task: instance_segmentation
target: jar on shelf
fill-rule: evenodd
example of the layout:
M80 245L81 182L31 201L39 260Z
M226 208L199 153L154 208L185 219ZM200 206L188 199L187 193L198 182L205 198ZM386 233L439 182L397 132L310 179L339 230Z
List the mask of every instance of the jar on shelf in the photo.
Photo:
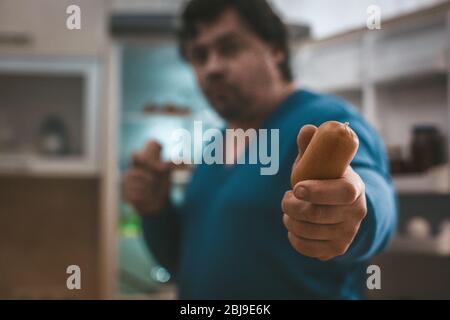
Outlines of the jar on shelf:
M58 117L53 115L47 117L42 124L40 129L39 136L39 144L38 146L40 154L52 156L58 156L67 155L69 152L68 135L67 128L63 121Z
M437 127L433 125L418 125L413 128L413 136L411 144L411 149L412 163L415 171L420 172L426 171L432 167L444 163L446 160L444 139Z

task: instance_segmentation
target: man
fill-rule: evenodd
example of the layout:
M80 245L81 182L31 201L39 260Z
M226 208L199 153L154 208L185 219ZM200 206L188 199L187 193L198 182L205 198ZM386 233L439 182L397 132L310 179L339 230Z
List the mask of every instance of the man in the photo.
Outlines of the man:
M181 208L174 208L168 199L170 165L160 160L160 146L154 141L149 142L143 151L132 156L132 165L125 175L124 184L125 197L142 215L146 241L159 262L171 272L179 288L179 297L183 299L246 299L361 298L366 287L366 264L369 258L383 249L392 235L396 221L396 199L390 178L383 144L378 135L353 107L338 98L295 89L290 71L286 29L265 0L193 0L187 6L182 17L180 44L183 55L193 67L199 84L212 106L227 122L227 127L233 129L279 129L279 172L275 175L261 175L257 165L199 165L195 171ZM360 145L357 154L342 179L301 181L291 191L290 178L292 166L297 157L306 147L319 125L328 120L348 122L359 137Z

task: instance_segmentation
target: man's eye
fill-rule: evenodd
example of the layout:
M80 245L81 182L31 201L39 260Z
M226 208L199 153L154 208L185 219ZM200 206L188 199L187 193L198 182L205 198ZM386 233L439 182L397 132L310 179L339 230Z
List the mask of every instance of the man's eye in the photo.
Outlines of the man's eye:
M208 54L206 50L194 50L191 55L192 62L195 64L203 64L206 62Z

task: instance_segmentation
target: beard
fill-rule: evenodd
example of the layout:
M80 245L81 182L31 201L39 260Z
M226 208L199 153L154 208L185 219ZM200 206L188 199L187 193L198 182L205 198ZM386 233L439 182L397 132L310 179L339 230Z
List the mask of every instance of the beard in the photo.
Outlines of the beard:
M216 112L227 121L246 120L251 113L249 99L235 86L223 83L211 83L203 90L208 101Z

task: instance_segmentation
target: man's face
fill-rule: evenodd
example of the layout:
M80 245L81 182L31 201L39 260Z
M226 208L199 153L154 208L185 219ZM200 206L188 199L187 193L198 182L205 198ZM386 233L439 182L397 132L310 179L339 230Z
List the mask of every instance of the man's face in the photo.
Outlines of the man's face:
M187 44L187 56L193 67L197 77L198 82L206 97L219 114L227 120L235 121L250 120L260 113L265 111L262 107L270 100L276 87L276 82L281 82L281 76L278 65L283 58L283 54L259 38L245 23L234 9L228 9L212 23L199 23L198 28L198 35Z

